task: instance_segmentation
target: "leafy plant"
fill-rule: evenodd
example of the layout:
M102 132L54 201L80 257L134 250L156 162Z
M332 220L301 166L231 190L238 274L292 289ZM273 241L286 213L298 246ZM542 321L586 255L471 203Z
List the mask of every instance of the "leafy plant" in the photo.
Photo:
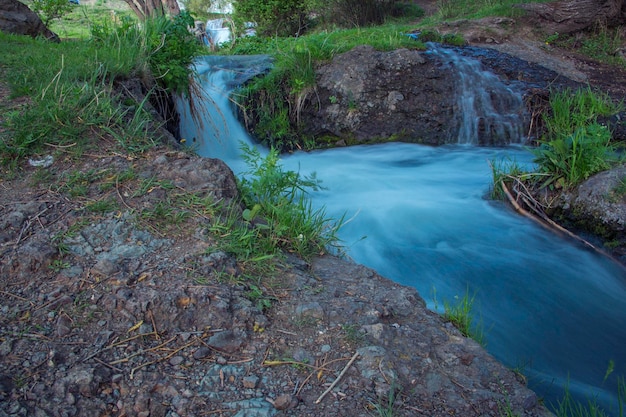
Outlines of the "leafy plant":
M578 184L594 174L610 168L611 164L618 160L611 142L611 132L604 126L595 123L588 126L579 128L569 137L558 137L549 141L541 141L540 146L531 150L535 157L535 161L538 165L540 172L548 175L540 187L568 188Z
M326 252L327 247L338 243L336 233L343 221L334 222L327 218L323 209L314 209L306 195L307 190L316 190L321 186L314 175L304 177L295 172L282 170L277 150L272 150L263 158L259 151L244 145L244 158L249 168L239 179L239 187L245 209L241 212L233 207L211 226L210 230L220 236L220 249L235 255L238 260L259 266L278 255L282 251L294 252L305 258Z
M43 24L47 27L49 26L52 20L62 18L72 10L73 4L67 0L33 0L30 6L31 10L38 14L41 19Z

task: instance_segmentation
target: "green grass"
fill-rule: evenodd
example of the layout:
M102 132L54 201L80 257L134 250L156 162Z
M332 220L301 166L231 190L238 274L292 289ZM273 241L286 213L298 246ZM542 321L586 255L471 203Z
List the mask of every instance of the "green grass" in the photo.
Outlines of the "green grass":
M550 111L545 114L543 118L546 132L538 147L531 149L538 167L538 172L544 174L540 186L561 189L575 186L596 173L610 168L621 160L616 151L615 146L611 141L612 135L609 129L598 123L599 116L608 116L618 113L624 109L624 102L616 103L606 94L594 91L588 87L574 91L568 90L553 92L550 98Z
M491 16L516 17L523 15L523 10L512 6L522 3L545 2L548 0L528 1L506 0L439 0L437 4L438 8L437 12L432 16L427 17L421 22L424 26L428 26L441 23L441 22L462 19L478 19Z
M467 292L461 297L456 296L454 302L444 301L444 309L443 318L454 325L464 336L469 337L482 344L484 339L481 327L474 324L473 310L474 306L475 295L471 296Z

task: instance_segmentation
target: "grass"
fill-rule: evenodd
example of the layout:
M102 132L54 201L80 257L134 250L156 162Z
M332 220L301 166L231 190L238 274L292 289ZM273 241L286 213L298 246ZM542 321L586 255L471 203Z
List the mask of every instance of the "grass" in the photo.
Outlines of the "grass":
M557 417L624 417L626 402L626 381L624 377L618 377L618 403L617 410L606 410L598 404L597 400L593 397L588 399L586 404L575 400L572 395L568 386L565 386L565 392L563 398L554 408L554 412Z
M443 319L451 323L465 336L473 339L483 345L484 339L481 327L474 325L473 314L475 295L471 296L469 294L469 290L461 297L455 296L455 302L444 301L444 308Z
M574 91L568 90L553 92L550 97L550 110L543 117L546 132L538 147L531 150L535 157L539 172L547 175L539 186L563 189L577 185L595 173L608 169L621 160L611 140L612 135L608 128L597 122L600 116L608 116L618 113L624 109L623 102L616 103L606 94L594 91L588 87Z
M392 381L389 390L388 395L384 398L379 398L376 403L371 402L370 406L376 413L377 417L392 417L396 416L396 401L398 397L401 393L401 389L396 385L395 381Z
M548 0L530 1L502 0L438 0L438 11L432 16L425 18L420 24L427 26L438 24L442 22L461 19L477 19L494 16L511 17L517 17L522 15L523 11L512 6L522 3L545 2Z

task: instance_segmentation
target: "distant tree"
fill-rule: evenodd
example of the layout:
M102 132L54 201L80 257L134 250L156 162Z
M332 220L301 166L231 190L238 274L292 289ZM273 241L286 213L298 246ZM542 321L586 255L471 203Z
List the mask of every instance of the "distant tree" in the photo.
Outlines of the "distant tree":
M542 26L546 32L571 33L587 29L599 24L609 26L616 26L626 23L626 0L564 0L555 2L543 3L529 3L517 5L519 7L529 12L542 21Z
M180 14L180 9L177 0L124 0L141 20L144 20L148 17L155 15L165 16L166 15L174 16Z

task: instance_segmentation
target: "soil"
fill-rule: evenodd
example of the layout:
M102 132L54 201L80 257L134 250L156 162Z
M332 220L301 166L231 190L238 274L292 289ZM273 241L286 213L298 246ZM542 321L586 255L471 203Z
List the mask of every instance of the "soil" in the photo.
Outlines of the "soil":
M120 152L111 138L101 132L93 137L94 147L75 160L63 148L35 160L22 162L17 173L2 167L0 190L0 416L352 416L383 415L387 409L399 416L448 416L549 415L534 393L525 387L523 377L500 364L480 346L427 308L415 289L400 286L359 265L326 254L307 262L287 254L265 276L250 276L250 268L217 248L218 234L208 232L221 212L214 203L236 201L233 173L221 161L198 158L165 144L134 157ZM477 34L480 43L546 66L564 75L626 97L625 72L547 45L519 20L505 29L495 21L488 38ZM0 84L0 116L27 104L23 99L11 99L6 85ZM440 29L478 33L485 22L465 23ZM106 202L112 210L95 210ZM434 1L422 2L432 12Z

